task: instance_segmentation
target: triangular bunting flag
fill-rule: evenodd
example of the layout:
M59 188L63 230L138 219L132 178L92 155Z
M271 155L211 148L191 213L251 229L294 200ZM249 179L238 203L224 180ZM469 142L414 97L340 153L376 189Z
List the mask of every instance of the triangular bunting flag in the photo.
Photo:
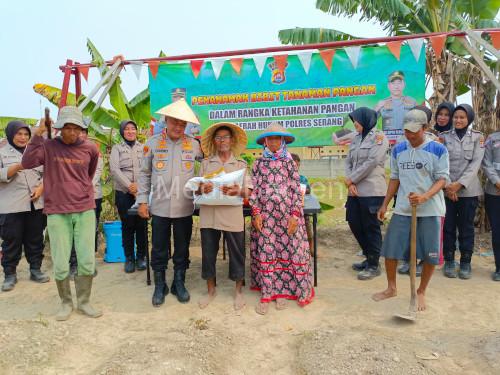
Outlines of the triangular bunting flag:
M301 63L306 74L308 74L311 62L312 52L301 52L303 53L299 53L297 56Z
M223 66L226 60L220 59L217 60L210 60L212 68L213 69L216 80L218 80L219 77Z
M149 61L148 64L150 70L153 77L155 79L158 72L159 64L161 62L157 61Z
M285 70L287 63L288 55L286 54L282 55L278 55L274 56L274 60L276 64L276 67L280 70Z
M327 50L320 50L319 53L320 54L322 59L328 70L329 71L331 71L332 64L334 53L335 55L335 50L333 49L329 49Z
M131 62L130 65L133 71L136 76L136 77L139 81L141 75L143 63L144 62L141 61L137 62Z
M238 75L240 74L241 69L243 62L243 58L232 58L231 60L230 58L230 63L233 68Z
M389 50L395 57L399 62L400 59L400 53L402 41L391 41L391 42L387 42L386 45Z
M82 66L78 68L79 73L82 75L86 82L87 81L88 81L89 66Z
M434 51L437 58L440 58L443 49L446 41L447 36L446 35L442 35L434 36L429 38L431 45Z
M266 56L254 56L253 59L255 66L256 69L258 73L259 77L261 77L266 63L268 57Z
M420 56L422 49L422 47L424 40L423 38L418 38L416 39L411 39L407 40L407 42L416 61L419 61Z
M358 64L361 48L361 46L352 46L350 47L346 47L345 50L346 54L347 54L350 60L352 65L353 65L354 69L356 69Z
M492 31L490 32L489 33L491 38L492 44L495 49L500 50L500 31Z
M197 78L201 70L204 60L191 60L190 63L194 77Z

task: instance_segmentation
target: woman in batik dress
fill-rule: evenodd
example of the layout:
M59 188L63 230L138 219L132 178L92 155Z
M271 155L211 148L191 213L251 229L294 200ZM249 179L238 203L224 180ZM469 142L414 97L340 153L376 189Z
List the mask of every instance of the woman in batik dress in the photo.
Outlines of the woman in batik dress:
M286 145L294 141L294 136L277 123L272 123L257 139L257 143L264 146L263 157L256 160L253 166L253 190L250 200L252 211L251 256L251 289L261 291L261 298L256 308L256 312L263 315L267 313L270 301L275 301L278 311L287 307L287 300L296 300L301 307L310 303L314 296L309 248L303 212L303 198L300 188L300 176Z

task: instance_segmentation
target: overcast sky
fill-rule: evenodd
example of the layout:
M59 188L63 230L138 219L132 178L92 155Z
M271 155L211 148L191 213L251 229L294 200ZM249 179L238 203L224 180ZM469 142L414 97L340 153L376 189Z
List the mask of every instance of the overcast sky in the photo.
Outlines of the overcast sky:
M277 35L280 29L298 27L315 27L334 28L363 37L373 37L387 35L378 24L360 23L355 19L341 19L325 14L315 8L315 0L259 0L245 1L227 0L155 1L149 0L133 1L125 0L119 1L89 0L78 2L58 1L0 1L0 13L2 17L2 28L0 32L0 43L2 54L0 61L0 116L40 117L48 102L32 90L34 83L44 83L61 88L63 75L58 66L64 64L67 58L86 63L91 59L86 47L86 39L90 38L104 57L110 60L114 55L122 54L127 58L156 57L161 49L170 55L266 47L280 45ZM145 67L139 82L130 68L122 73L123 87L129 99L147 86L147 75ZM89 92L98 81L98 74L95 69L90 71L88 83L83 80L82 89L84 94ZM74 91L73 84L69 90Z

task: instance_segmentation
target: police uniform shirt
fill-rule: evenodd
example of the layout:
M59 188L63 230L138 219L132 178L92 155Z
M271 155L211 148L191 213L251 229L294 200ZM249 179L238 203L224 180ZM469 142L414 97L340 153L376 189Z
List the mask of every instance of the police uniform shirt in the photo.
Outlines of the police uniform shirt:
M495 185L500 182L500 132L496 132L489 135L485 143L485 151L483 160L482 164L483 170L487 178L485 189L485 193L492 195L499 195L500 192Z
M387 157L388 141L383 132L373 129L362 139L362 135L358 134L350 145L348 154L345 165L345 169L346 177L351 179L356 186L360 197L367 196L385 196L387 188L385 173L385 164Z
M403 96L400 98L390 98L384 99L384 104L380 111L382 119L382 127L384 131L389 130L403 130L403 125L404 115L410 110L415 107L417 103L415 99L407 96Z
M166 130L161 133L149 139L143 149L143 158L139 178L137 203L150 203L150 213L156 216L172 218L178 218L192 215L194 209L192 192L185 190L185 183L195 176L195 161L203 158L199 143L196 139L185 135L177 141L173 141L166 134ZM149 196L152 191L151 203L149 201Z
M464 187L457 192L458 197L473 197L482 195L483 192L480 181L478 176L478 172L482 162L484 154L484 138L481 132L469 128L461 140L454 129L441 133L440 140L447 149L449 154L450 174L450 178L451 182L458 182Z
M15 164L21 163L22 158L22 154L8 143L6 143L0 149L0 214L4 214L20 212L26 212L31 211L31 196L34 191L42 182L43 170L43 166L32 169L22 170L18 172L9 178L7 176L9 168ZM33 203L35 209L43 209L43 197L41 197Z
M141 161L143 156L143 145L136 141L132 147L128 145L124 140L122 143L113 146L109 160L110 172L113 178L115 190L127 193L130 184L138 181L138 178L141 165Z

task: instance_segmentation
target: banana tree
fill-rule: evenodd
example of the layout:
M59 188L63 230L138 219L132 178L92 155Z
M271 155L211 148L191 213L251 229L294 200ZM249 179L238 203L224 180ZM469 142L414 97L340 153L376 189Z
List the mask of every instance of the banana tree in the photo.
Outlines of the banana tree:
M495 18L500 7L500 0L422 0L418 1L398 0L316 0L316 8L335 16L356 17L361 16L361 20L379 22L390 35L403 35L434 32L443 32L459 29L465 30L472 28L499 27L500 23ZM436 57L431 48L427 45L427 74L432 78L433 92L429 102L433 109L442 101L455 101L456 97L470 90L478 98L474 108L478 111L478 125L480 129L487 124L497 123L496 128L500 125L500 118L491 119L491 114L495 112L494 108L495 90L490 87L484 88L485 76L457 38L448 38L445 50L440 58ZM280 30L278 37L283 44L299 44L358 39L358 37L338 30L302 28ZM482 56L498 76L498 64L483 51ZM497 102L497 112L500 113L500 103ZM480 118L483 113L487 118Z

